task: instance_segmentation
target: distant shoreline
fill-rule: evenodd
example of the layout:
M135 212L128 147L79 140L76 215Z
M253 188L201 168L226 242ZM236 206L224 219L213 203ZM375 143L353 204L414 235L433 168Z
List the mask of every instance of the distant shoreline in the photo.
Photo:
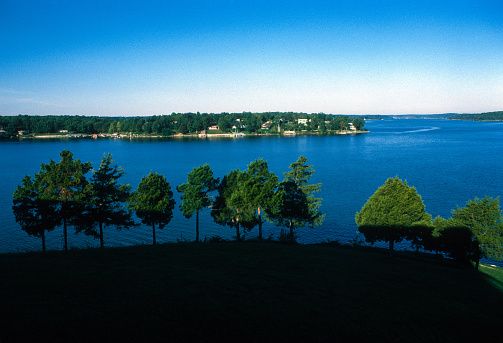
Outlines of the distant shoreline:
M168 136L135 134L103 134L97 135L74 133L76 134L58 135L51 134L45 135L41 134L25 135L19 136L20 139L39 139L72 138L88 138L99 139L104 138L123 139L128 138L132 139L137 138L212 138L229 138L252 137L267 137L271 136L288 137L297 136L320 135L354 135L371 133L368 131L358 130L356 131L344 130L346 131L340 131L323 133L315 132L302 132L275 134L262 134L228 133L206 134L177 134Z

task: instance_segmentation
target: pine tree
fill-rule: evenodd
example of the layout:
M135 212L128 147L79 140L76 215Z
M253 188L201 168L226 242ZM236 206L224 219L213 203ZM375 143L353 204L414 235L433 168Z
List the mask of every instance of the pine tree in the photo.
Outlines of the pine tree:
M65 150L60 153L61 159L59 163L50 160L49 164L42 164L40 172L36 182L38 189L42 190L39 197L45 201L57 203L56 212L63 224L64 242L64 250L68 250L67 225L75 225L76 218L80 218L80 214L85 196L85 190L88 185L88 182L85 176L91 169L91 162L82 163L79 159L74 160L71 151Z
M119 184L118 181L124 174L124 170L116 165L112 165L112 154L105 154L101 162L99 169L94 171L90 185L86 191L85 205L77 231L83 231L88 235L100 238L100 246L104 248L104 235L103 230L104 226L114 226L118 229L126 228L135 225L130 212L127 210L125 205L130 195L130 185ZM99 231L96 230L96 223Z
M213 204L211 215L216 223L229 226L235 228L236 232L236 240L241 241L240 226L249 231L256 225L256 221L255 212L256 208L247 203L245 197L247 190L245 189L248 175L238 169L229 172L222 180L217 189L218 194Z
M310 227L319 226L323 223L325 216L320 210L322 198L315 198L315 193L319 192L321 188L321 183L313 184L308 183L315 171L311 165L307 165L308 160L304 156L300 156L297 161L289 165L290 171L284 173L285 177L284 181L279 184L278 192L271 202L273 204L268 211L268 217L277 225L286 226L289 230L290 239L293 243L295 239L295 229L299 227L309 226Z
M37 181L33 182L30 176L26 175L22 181L22 186L18 185L13 195L13 210L16 222L18 222L22 228L28 235L41 238L42 244L42 251L46 252L45 232L54 230L62 222L57 213L57 203L54 201L44 200L42 196L44 190L39 188ZM40 174L35 174L35 180L40 179Z
M172 219L175 202L170 184L166 181L165 177L157 173L151 172L147 177L143 177L139 185L137 190L133 192L128 202L128 208L135 211L137 216L140 218L143 224L151 226L153 234L153 244L156 245L156 223L159 229L163 229Z
M256 219L255 221L258 226L259 232L258 238L261 239L263 238L262 232L263 216L264 211L271 206L274 196L278 186L278 179L276 175L268 170L267 162L260 158L250 164L245 172L246 175L241 187L239 188L243 193L244 202L254 209Z
M205 165L195 168L187 175L187 183L178 186L177 191L182 193L181 200L182 198L182 204L180 208L183 214L187 218L191 218L194 213L196 213L196 242L199 242L199 212L204 208L212 205L212 200L210 199L208 194L216 189L218 184L218 179L213 178L213 172L207 163Z

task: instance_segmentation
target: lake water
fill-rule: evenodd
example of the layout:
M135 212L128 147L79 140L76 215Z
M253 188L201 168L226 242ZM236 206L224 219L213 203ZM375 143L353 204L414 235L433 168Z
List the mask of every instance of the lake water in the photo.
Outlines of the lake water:
M152 171L163 174L171 185L177 202L173 219L163 230L157 230L158 243L195 239L195 217L186 220L178 209L181 202L176 186L186 182L187 174L195 167L208 163L216 176L222 177L233 169L246 169L248 164L260 157L267 161L270 169L282 179L284 170L301 155L306 156L316 171L311 181L323 183L320 195L323 199L321 211L327 215L324 224L317 228L299 228L298 233L300 243L321 242L334 239L344 244L354 238L357 230L354 217L366 201L387 178L397 176L416 188L431 215L449 217L452 209L465 205L466 201L475 197L499 197L503 192L503 122L476 122L437 120L367 120L366 128L372 133L357 135L202 139L148 139L142 140L80 139L28 140L0 143L1 178L0 211L0 253L41 250L41 240L28 236L15 221L11 208L14 189L25 174L32 175L40 171L40 164L60 160L59 153L66 148L72 152L75 158L91 162L97 169L104 153L112 153L116 163L124 168L126 173L121 182L130 184L135 189L143 176ZM152 243L151 229L143 225L122 231L106 227L104 237L106 246L121 246ZM214 224L208 210L203 210L200 220L201 238L217 235L230 239L234 233L233 229ZM99 246L97 240L73 232L70 228L68 241L69 247L82 248ZM62 249L63 237L61 228L47 234L47 249ZM278 237L280 228L267 224L264 229L264 236ZM255 228L246 237L254 237L258 234ZM398 247L407 248L410 244L404 243Z

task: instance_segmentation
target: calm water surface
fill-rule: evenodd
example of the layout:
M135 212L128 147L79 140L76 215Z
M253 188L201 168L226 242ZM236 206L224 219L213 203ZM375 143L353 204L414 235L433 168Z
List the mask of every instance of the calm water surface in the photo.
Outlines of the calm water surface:
M322 211L327 214L324 224L318 228L300 228L298 234L300 242L306 243L336 240L345 243L355 237L356 229L354 217L366 201L387 178L397 176L416 188L422 197L428 212L434 216L449 217L451 210L464 205L468 199L485 196L498 197L503 193L503 122L474 122L439 120L382 120L367 122L366 127L372 133L361 135L327 136L267 137L258 138L190 140L170 139L134 140L82 139L34 140L0 143L0 158L2 165L0 182L2 191L0 195L0 253L41 250L40 239L29 237L15 222L11 207L13 190L25 174L32 175L40 171L40 164L60 160L59 153L66 148L72 152L75 158L90 162L97 168L104 153L112 153L116 163L124 168L126 173L122 181L136 188L142 177L153 171L163 174L171 184L177 203L174 217L168 226L157 232L157 242L175 242L181 239L193 240L195 236L195 217L186 219L177 208L182 203L175 186L186 182L187 174L195 167L208 163L216 176L221 177L233 169L245 169L250 162L260 157L267 161L270 169L282 178L289 165L301 155L306 156L316 171L311 182L322 182ZM105 245L120 246L136 244L151 244L151 228L140 226L124 231L118 231L113 228L105 228ZM231 239L234 230L213 223L209 209L201 214L201 237L220 236ZM70 229L69 246L78 248L93 247L99 245L95 239L75 234ZM62 230L56 229L47 235L47 249L61 249L63 245ZM264 235L276 237L281 229L267 224ZM255 237L257 233L255 228L247 237ZM407 248L408 244L403 242L402 247Z

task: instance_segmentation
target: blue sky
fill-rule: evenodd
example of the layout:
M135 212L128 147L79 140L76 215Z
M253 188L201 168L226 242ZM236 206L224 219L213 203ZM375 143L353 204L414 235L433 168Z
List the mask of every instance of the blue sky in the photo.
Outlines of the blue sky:
M503 2L499 0L447 1L318 1L230 0L138 1L0 0L0 115L28 114L33 115L59 114L78 115L158 115L176 112L240 112L291 111L313 113L320 112L338 114L384 114L503 111Z

